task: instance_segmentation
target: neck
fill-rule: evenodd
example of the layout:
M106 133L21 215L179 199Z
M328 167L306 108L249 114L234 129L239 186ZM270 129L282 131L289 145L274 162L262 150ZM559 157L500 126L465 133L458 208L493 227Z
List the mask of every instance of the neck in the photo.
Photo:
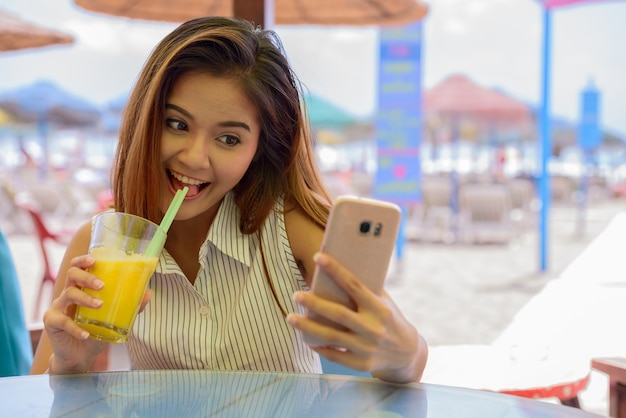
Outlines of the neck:
M192 239L195 237L204 241L207 233L216 215L220 205L219 204L192 218L183 220L174 220L168 232L168 243L171 238L177 240L187 240Z
M219 205L193 218L185 220L174 221L169 230L165 247L170 254L178 264L185 274L189 281L193 284L199 267L198 262L198 256L201 246L216 215Z

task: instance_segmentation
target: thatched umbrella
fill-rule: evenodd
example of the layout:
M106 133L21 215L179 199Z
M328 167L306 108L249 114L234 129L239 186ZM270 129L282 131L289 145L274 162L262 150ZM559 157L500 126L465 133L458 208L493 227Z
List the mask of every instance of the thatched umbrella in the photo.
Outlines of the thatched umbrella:
M14 51L31 48L35 48L53 45L66 44L73 44L74 38L68 34L45 28L32 24L4 11L0 11L0 51Z
M76 5L90 11L131 18L177 22L185 21L196 17L213 15L222 16L235 16L249 20L259 25L265 26L274 23L284 25L313 24L322 25L399 25L418 21L426 15L428 7L419 0L176 0L75 0ZM272 23L264 10L274 4L274 18Z

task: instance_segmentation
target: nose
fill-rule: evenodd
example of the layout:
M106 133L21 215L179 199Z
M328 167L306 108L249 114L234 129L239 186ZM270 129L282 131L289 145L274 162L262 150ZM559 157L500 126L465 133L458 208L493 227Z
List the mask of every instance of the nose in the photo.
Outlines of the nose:
M206 139L205 135L199 133L189 137L179 154L179 158L181 162L192 168L206 168L210 166L209 146L210 142Z

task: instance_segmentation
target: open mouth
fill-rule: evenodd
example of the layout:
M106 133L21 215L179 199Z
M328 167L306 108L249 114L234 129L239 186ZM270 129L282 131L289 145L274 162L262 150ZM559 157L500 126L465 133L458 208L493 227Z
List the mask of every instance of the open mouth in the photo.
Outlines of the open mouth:
M170 170L167 170L169 179L171 184L175 190L179 190L186 186L187 186L189 190L186 196L187 199L193 197L197 195L205 188L211 184L210 182L203 182L197 179L191 178L181 174L174 172Z

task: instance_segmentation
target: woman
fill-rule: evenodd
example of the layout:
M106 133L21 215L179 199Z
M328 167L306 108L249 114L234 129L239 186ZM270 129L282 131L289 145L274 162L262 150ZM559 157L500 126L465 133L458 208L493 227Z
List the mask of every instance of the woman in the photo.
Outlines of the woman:
M168 238L128 342L132 369L181 368L321 372L319 353L330 360L390 381L405 382L420 380L427 354L427 345L386 294L378 296L359 285L359 280L328 256L318 253L330 204L314 162L311 140L302 110L300 86L289 65L278 37L272 32L255 28L244 21L209 16L184 23L163 39L148 60L132 92L123 121L113 173L114 208L160 222L176 190L189 186L188 194L168 232ZM87 254L91 226L85 225L75 236L63 260L52 306L44 315L46 334L37 352L32 372L71 373L87 371L104 344L89 338L72 320L77 304L97 308L101 303L79 289L102 287L102 282L86 271L94 261ZM358 313L307 292L316 262L358 303ZM348 330L339 332L304 317L306 308L343 324ZM304 343L302 332L328 343L322 347L309 347Z

